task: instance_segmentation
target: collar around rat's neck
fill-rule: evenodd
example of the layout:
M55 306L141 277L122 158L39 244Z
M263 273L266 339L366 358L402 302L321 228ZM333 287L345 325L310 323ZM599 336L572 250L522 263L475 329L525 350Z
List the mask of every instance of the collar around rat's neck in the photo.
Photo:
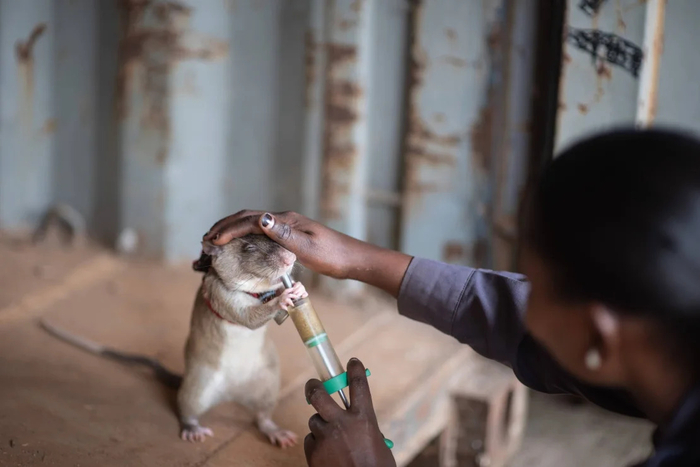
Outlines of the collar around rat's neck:
M219 313L214 308L209 300L205 298L205 302L210 311L217 317L222 320L225 321L230 324L235 325L239 325L227 319Z
M264 292L260 293L256 293L244 291L243 292L251 296L260 300L263 304L266 303L276 296L276 291L274 290ZM229 323L235 325L239 325L227 319L218 312L214 308L209 299L205 298L205 302L210 311L217 317Z

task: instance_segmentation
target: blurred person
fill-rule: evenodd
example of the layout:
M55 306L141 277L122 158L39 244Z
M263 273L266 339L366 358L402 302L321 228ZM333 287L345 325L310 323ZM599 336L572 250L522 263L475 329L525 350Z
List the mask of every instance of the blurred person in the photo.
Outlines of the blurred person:
M296 254L302 264L319 273L339 279L354 279L380 288L397 298L400 314L428 324L452 336L484 356L510 366L522 384L544 393L578 395L604 408L628 416L645 417L656 424L653 455L640 467L700 466L700 141L689 136L662 130L627 130L607 132L581 141L550 162L526 203L521 261L524 275L458 266L420 258L385 249L351 238L295 213L239 212L218 222L204 237L219 245L246 234L265 234ZM378 427L362 363L353 358L348 365L351 405L347 411L339 407L316 380L309 380L304 391L318 413L309 420L310 433L304 441L309 466L394 466L394 461Z

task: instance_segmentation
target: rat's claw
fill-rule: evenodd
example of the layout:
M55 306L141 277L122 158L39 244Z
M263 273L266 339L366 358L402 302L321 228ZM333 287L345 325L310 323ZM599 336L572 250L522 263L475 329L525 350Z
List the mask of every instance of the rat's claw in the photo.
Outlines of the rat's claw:
M190 426L182 429L181 435L181 439L185 441L194 442L203 442L207 436L213 436L213 431L207 427L195 426Z
M289 430L280 429L267 435L271 443L276 445L283 449L296 445L297 441L297 435Z

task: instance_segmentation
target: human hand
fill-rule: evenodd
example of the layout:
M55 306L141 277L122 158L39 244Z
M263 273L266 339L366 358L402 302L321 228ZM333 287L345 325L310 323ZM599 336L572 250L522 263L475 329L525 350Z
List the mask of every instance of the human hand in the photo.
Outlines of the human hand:
M305 390L307 398L318 412L309 419L310 434L304 439L304 448L308 465L312 467L324 467L332 465L339 467L395 467L396 463L390 450L384 442L384 437L379 429L363 364L358 359L351 359L347 368L349 385L350 407L345 411L332 399L319 380L313 379L307 382Z
M235 238L250 234L264 234L295 254L300 262L305 266L314 271L334 278L341 279L347 278L349 265L347 252L349 244L362 243L357 240L333 230L321 224L294 212L287 212L271 214L260 211L244 210L218 221L203 238L217 245L223 245Z
M315 272L338 279L351 279L367 283L383 290L395 297L398 295L404 275L412 258L403 253L378 247L338 232L295 212L287 212L271 214L260 211L244 210L218 221L203 238L216 245L223 245L236 238L251 234L264 234L295 254L299 262Z

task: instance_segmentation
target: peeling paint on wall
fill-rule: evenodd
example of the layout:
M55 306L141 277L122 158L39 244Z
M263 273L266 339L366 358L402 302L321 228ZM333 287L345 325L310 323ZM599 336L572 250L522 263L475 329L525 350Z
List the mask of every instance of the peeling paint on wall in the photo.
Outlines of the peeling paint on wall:
M162 130L166 135L170 131L167 106L170 89L169 77L173 67L180 61L196 59L201 60L213 60L225 57L228 52L228 44L224 41L194 32L189 27L191 8L176 2L157 3L151 0L119 0L122 33L119 48L119 63L116 98L118 115L123 119L129 112L128 98L137 86L142 87L144 106L144 112L141 118L145 125Z

